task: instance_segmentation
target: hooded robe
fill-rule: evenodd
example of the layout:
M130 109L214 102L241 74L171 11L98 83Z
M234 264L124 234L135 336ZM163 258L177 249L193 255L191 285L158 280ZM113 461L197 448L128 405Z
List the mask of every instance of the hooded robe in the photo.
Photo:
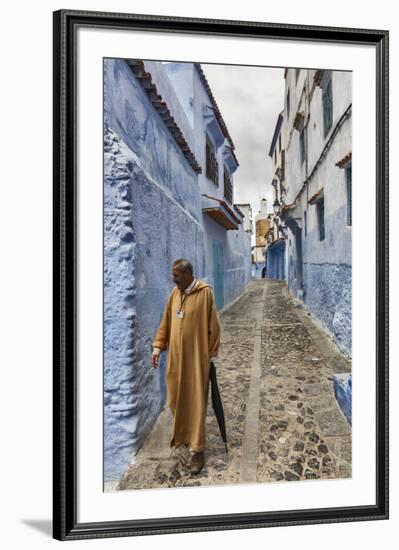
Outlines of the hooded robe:
M156 335L152 345L167 351L166 381L167 391L167 401L173 415L173 428L170 446L176 448L185 443L197 452L205 450L205 420L208 400L209 388L210 359L218 353L220 342L220 328L212 291L210 285L198 279L195 287L187 294L175 287L170 294ZM181 308L184 312L183 317L179 317L177 313Z

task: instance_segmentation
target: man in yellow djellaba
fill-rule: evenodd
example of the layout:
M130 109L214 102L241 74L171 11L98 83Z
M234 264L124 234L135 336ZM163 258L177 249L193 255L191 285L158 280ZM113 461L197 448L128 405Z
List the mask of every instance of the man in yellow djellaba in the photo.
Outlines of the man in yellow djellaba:
M157 367L161 351L167 350L166 383L167 391L167 401L173 415L173 428L170 446L177 448L183 444L189 445L191 453L190 472L198 475L204 464L205 432L205 421L209 391L210 360L218 354L220 343L220 327L211 286L205 282L193 276L193 266L189 260L182 258L174 262L172 268L172 277L176 287L171 291L157 332L153 341L152 366Z

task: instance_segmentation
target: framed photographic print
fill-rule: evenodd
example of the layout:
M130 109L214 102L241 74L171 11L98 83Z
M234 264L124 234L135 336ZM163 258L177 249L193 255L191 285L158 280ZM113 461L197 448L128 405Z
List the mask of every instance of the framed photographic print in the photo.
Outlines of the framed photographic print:
M388 31L67 10L54 11L54 538L66 540L367 520L388 518Z

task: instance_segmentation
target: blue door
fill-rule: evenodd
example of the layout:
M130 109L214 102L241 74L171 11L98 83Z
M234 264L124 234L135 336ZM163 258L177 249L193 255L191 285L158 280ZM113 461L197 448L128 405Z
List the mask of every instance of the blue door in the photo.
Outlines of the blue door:
M280 266L280 271L281 277L280 277L283 281L285 278L285 269L284 258L285 244L284 244L279 252Z
M223 283L224 267L223 246L221 242L215 240L212 242L213 254L213 270L214 286L213 290L217 309L219 310L223 307L224 303L224 285Z

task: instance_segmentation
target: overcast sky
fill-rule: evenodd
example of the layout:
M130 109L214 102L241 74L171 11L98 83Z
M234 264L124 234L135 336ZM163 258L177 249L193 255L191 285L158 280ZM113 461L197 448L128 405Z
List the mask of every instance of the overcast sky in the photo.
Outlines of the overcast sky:
M272 211L273 196L271 182L272 178L271 167L271 160L268 154L279 112L284 108L284 69L276 68L201 64L221 113L234 143L239 166L234 175L234 203L251 203L254 218L260 207L260 198L264 197L268 198L268 210Z

